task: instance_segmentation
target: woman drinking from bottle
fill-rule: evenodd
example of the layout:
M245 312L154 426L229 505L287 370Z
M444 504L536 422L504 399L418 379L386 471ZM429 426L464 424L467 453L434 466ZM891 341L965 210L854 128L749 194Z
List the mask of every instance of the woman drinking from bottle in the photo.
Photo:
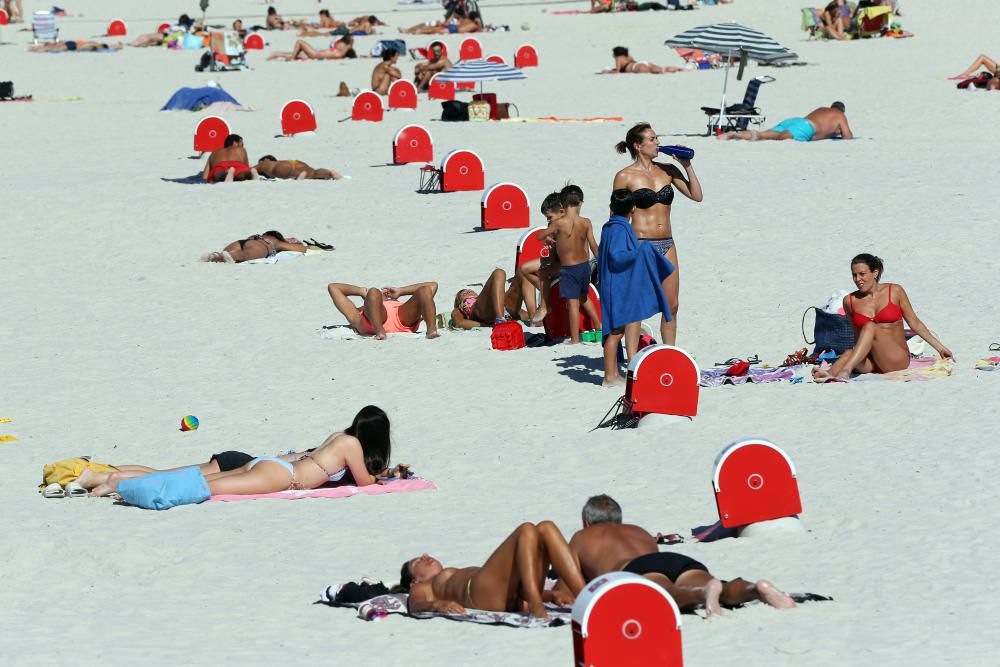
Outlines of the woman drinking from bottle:
M680 166L656 162L659 153L676 148L666 146L662 151L656 134L648 123L639 123L627 132L625 139L616 145L616 150L623 155L627 150L634 162L618 172L614 178L613 189L625 188L632 192L635 205L631 220L632 227L640 241L649 243L674 266L674 270L663 282L663 288L670 306L671 318L663 316L660 327L661 342L671 345L675 344L679 295L679 268L675 243L673 238L670 216L675 190L692 201L701 202L703 198L702 189L690 160L693 152L686 150L671 155ZM626 332L626 337L639 335L638 327Z

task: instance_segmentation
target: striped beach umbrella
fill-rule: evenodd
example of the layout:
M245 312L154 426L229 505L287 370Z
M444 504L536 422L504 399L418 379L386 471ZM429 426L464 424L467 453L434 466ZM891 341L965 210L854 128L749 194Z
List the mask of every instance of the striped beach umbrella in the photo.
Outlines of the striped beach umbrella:
M724 84L720 109L720 126L724 124L730 59L737 56L742 60L738 78L742 77L742 65L747 58L764 63L770 63L799 58L796 54L761 32L737 23L728 22L701 26L687 30L669 39L664 43L673 48L691 48L724 56L725 68Z
M482 81L501 81L527 79L521 70L508 65L493 62L481 59L460 62L449 69L435 76L435 80L456 82L480 82L480 92L482 92Z

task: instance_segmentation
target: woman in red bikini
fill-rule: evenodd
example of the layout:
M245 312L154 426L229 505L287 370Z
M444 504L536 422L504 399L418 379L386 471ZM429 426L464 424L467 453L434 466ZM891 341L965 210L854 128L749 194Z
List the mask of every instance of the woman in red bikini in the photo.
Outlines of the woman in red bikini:
M814 368L814 378L823 381L833 379L848 380L852 372L865 373L882 373L906 369L909 365L910 355L903 332L903 319L907 322L913 331L929 344L944 358L953 358L953 353L937 339L916 315L903 287L897 284L879 284L884 269L882 259L864 252L853 259L851 265L853 278L858 290L844 298L843 303L846 315L852 323L855 333L855 347L846 351L827 372Z

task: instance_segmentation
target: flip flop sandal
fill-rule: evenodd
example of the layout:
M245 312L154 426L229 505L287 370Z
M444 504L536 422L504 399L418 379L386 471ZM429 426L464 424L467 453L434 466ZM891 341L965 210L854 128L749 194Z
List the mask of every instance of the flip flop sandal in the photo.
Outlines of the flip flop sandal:
M86 497L90 493L75 480L65 485L65 491L66 497Z
M991 343L989 347L989 351L1000 351L1000 343Z
M310 246L318 248L327 251L336 249L333 245L320 242L317 241L313 238L309 238L305 243L306 246Z
M733 357L723 362L717 362L714 366L731 366L741 361L741 359Z
M746 362L751 365L759 364L760 363L759 356L756 354L746 358Z
M44 498L64 498L66 495L65 491L62 486L57 483L51 483L44 488L43 495Z

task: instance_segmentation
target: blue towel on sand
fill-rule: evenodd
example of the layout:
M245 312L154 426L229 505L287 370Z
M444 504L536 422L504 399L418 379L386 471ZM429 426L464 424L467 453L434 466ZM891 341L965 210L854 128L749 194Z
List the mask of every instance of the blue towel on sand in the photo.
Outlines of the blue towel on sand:
M669 320L671 316L668 302L662 288L662 281L674 271L673 265L647 243L640 243L629 223L623 216L613 215L602 229L598 257L600 280L599 285L603 335L607 336L611 331L632 322L641 321L660 312Z
M146 509L164 510L178 505L199 503L208 499L211 495L207 481L197 466L176 471L159 472L120 481L117 492L126 503Z
M239 106L239 102L223 90L216 87L207 86L198 88L180 88L160 110L185 110L196 111L216 102L230 102Z

